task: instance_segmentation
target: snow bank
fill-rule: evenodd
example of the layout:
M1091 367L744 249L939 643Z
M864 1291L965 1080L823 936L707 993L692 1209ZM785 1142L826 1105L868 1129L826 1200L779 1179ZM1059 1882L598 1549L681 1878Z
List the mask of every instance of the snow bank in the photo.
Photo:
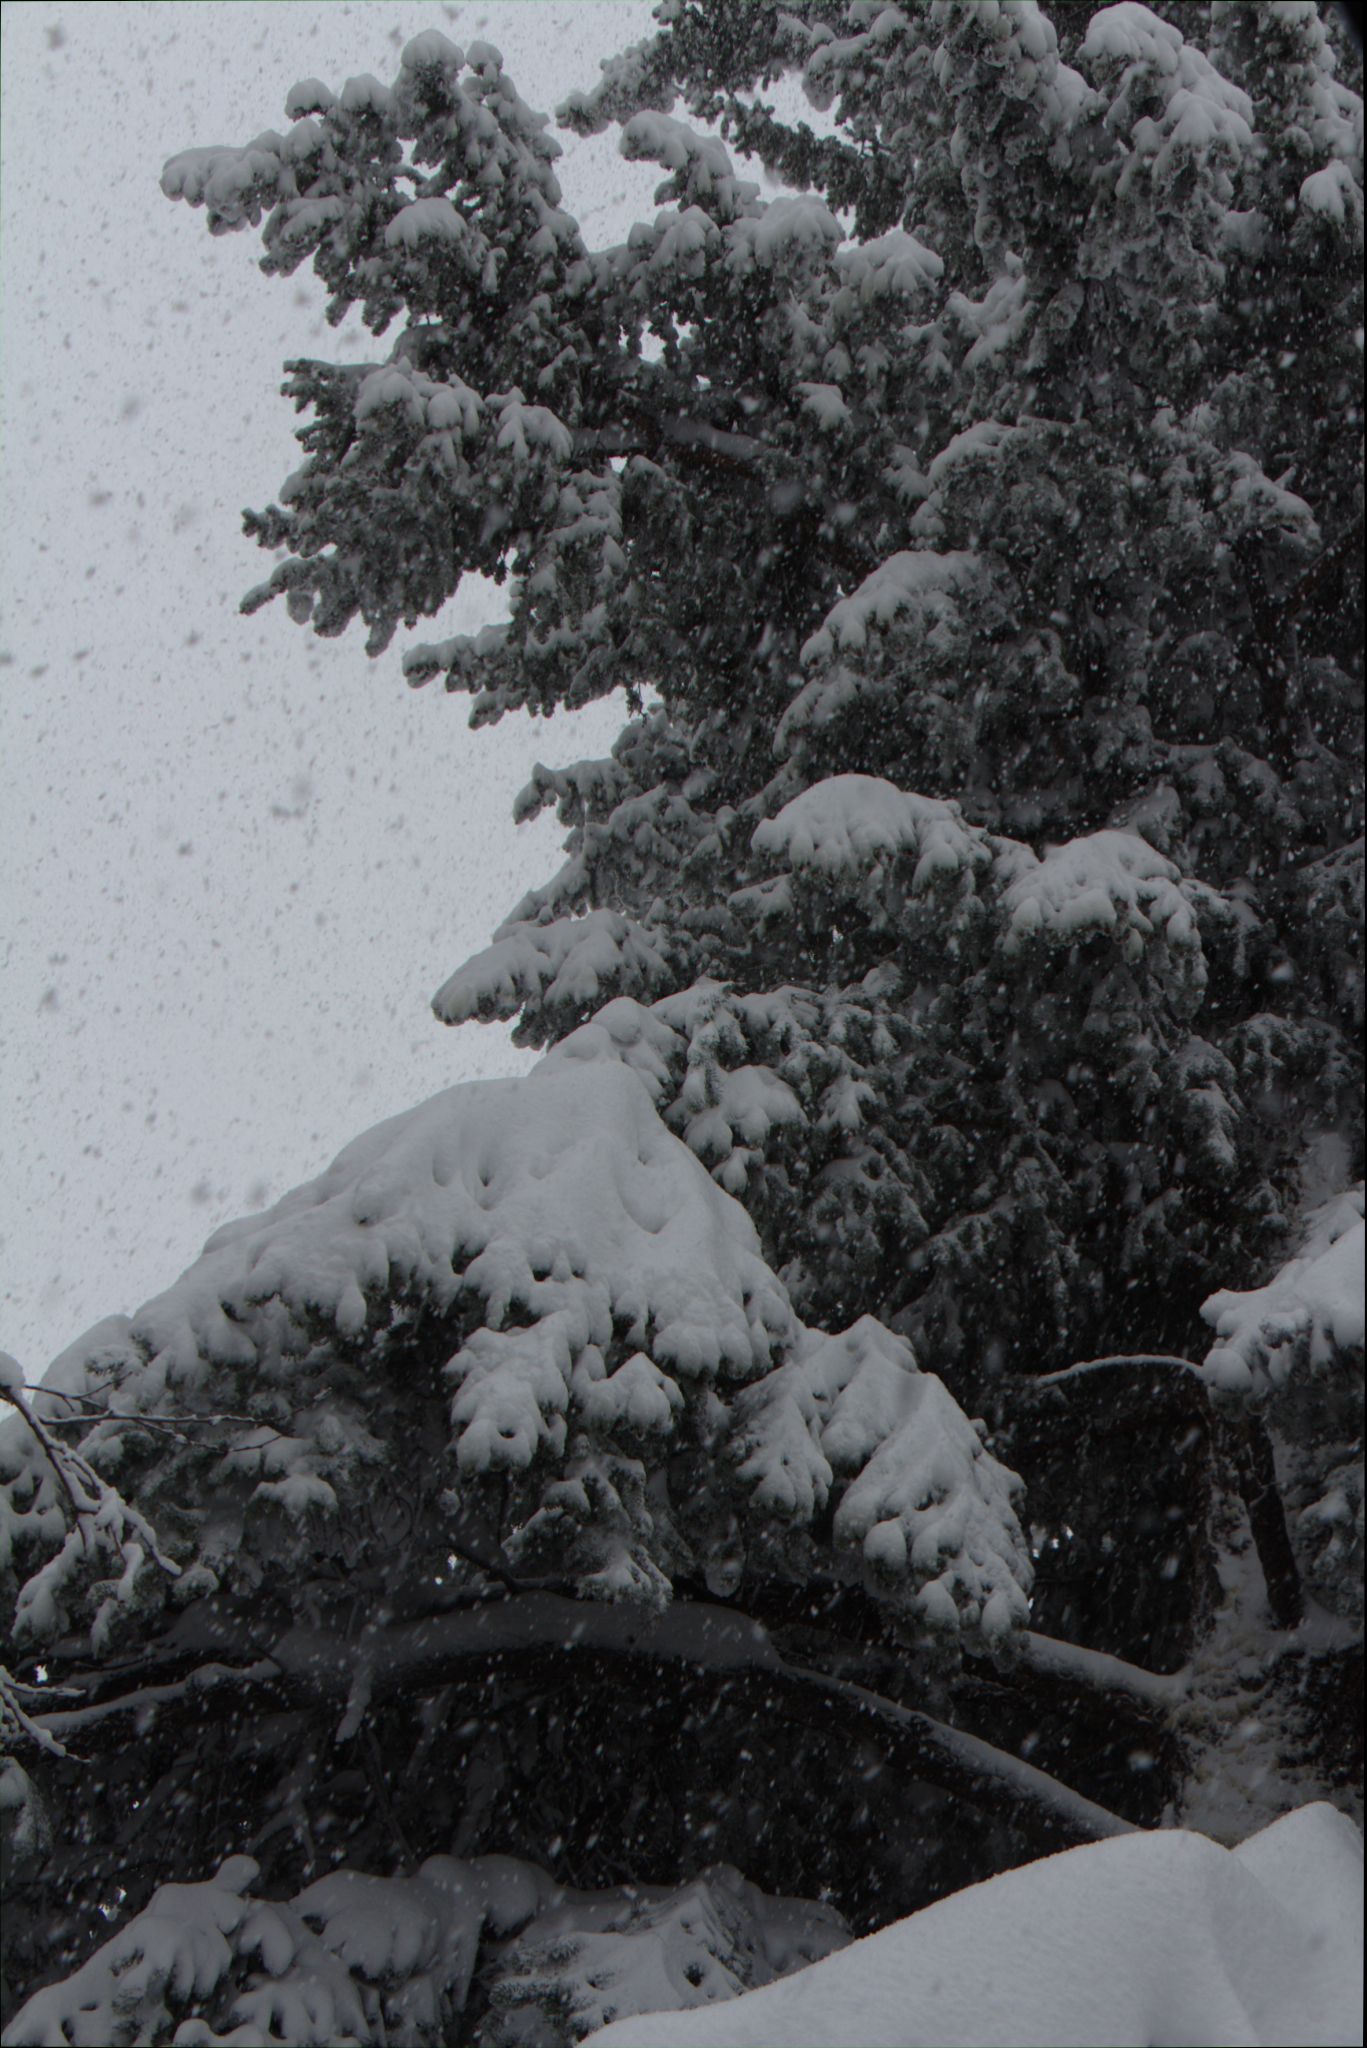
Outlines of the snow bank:
M827 2048L990 2048L1110 2048L1110 2044L1302 2044L1308 2048L1362 2040L1363 1842L1350 1822L1325 1804L1292 1812L1232 1852L1188 1831L1167 1830L1090 1844L973 1886L780 1982L713 2009L664 2013L617 2023L589 2037L596 2048Z

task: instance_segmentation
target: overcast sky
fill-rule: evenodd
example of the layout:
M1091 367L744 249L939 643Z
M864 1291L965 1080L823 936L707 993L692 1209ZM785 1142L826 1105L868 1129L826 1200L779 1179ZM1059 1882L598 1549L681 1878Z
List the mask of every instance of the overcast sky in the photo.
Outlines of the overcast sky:
M133 1310L193 1259L209 1230L318 1171L354 1133L451 1082L525 1067L499 1027L444 1030L429 1015L429 994L558 857L554 822L515 829L509 809L533 762L605 752L619 720L609 711L470 734L463 700L404 687L399 642L372 664L355 636L318 643L274 607L245 621L236 606L265 563L239 532L240 508L267 503L297 459L279 366L294 353L354 361L385 350L357 326L328 331L311 274L263 279L255 235L210 239L201 214L161 199L157 178L169 153L284 125L284 94L298 77L393 76L401 43L424 26L496 42L526 99L543 108L596 75L597 59L650 30L644 0L525 0L480 6L198 0L45 5L13 0L2 10L3 570L0 597L0 1344L35 1372L101 1314ZM616 240L649 204L655 168L622 164L609 137L568 145L561 182L591 241ZM498 615L498 599L472 590L414 639Z

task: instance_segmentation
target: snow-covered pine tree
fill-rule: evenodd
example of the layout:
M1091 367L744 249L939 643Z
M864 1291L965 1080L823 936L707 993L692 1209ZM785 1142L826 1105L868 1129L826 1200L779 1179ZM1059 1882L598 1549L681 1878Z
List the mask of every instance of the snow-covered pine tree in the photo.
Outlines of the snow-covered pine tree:
M159 1880L193 1881L20 2016L25 2042L82 2010L133 2027L277 2024L282 2038L436 2038L459 2007L490 2044L539 2019L569 2039L611 2008L718 1995L842 1939L831 1917L756 1894L796 1888L864 1926L1059 1841L1183 1814L1227 1838L1296 1800L1361 1784L1341 1709L1361 1660L1361 1150L1351 1119L1360 1072L1361 103L1315 5L1038 6L664 3L659 29L561 112L663 170L658 213L615 249L591 250L561 198L553 142L488 47L417 36L393 81L294 87L287 131L171 159L163 183L222 231L263 224L267 271L313 266L341 317L398 336L372 363L289 365L306 459L248 530L283 557L257 593L327 635L363 620L373 653L444 605L468 570L508 583L507 624L407 653L408 677L472 695L475 725L623 693L630 716L609 759L538 771L520 814L557 807L568 859L437 992L444 1021L503 1020L547 1055L528 1081L456 1090L369 1134L273 1211L222 1231L168 1294L76 1345L3 1437L17 1623L16 1751L55 1738L81 1757L21 1756L7 1782L29 1902L8 1966L17 1989L73 1967L106 1914L141 1909ZM827 121L816 135L770 87L796 77ZM781 184L768 199L730 151L756 156ZM703 1886L626 1905L614 1885Z

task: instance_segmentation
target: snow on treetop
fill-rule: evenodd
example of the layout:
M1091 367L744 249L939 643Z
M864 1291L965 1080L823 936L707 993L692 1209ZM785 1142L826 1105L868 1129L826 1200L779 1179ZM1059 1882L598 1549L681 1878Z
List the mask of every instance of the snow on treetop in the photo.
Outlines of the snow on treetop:
M800 658L806 665L834 655L837 649L864 648L871 629L888 627L900 613L939 610L949 594L965 587L978 571L978 558L969 550L938 554L930 550L901 551L882 563L852 593L836 602L817 631L802 646Z
M1214 1386L1226 1394L1264 1398L1277 1392L1296 1372L1319 1373L1357 1353L1360 1371L1364 1337L1364 1192L1361 1184L1314 1213L1303 1248L1263 1287L1246 1291L1221 1290L1203 1304L1201 1314L1219 1337L1204 1361L1204 1369Z
M1117 4L1105 7L1092 16L1085 37L1077 52L1079 58L1090 63L1147 64L1161 75L1177 75L1185 39L1179 29L1136 0L1117 0Z
M295 84L286 95L285 111L288 118L294 121L315 113L325 112L335 104L335 96L329 87L319 79L311 77Z
M413 37L404 45L401 55L401 67L407 71L438 70L448 72L460 71L466 60L460 46L453 43L438 30L426 30Z
M987 864L992 857L984 835L965 822L958 804L900 790L883 778L847 773L821 781L799 795L756 829L751 842L757 854L786 861L795 868L812 868L830 873L873 866L888 855L904 852L915 855L914 887L923 888L938 874L950 875Z

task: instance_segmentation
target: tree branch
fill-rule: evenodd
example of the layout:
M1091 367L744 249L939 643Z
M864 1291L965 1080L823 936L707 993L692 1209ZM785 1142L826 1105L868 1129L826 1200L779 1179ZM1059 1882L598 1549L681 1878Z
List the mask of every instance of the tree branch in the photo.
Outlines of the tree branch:
M1008 1752L845 1679L795 1666L782 1657L765 1628L744 1614L703 1604L677 1603L661 1614L535 1592L376 1631L365 1639L374 1700L449 1682L484 1662L506 1669L531 1665L544 1682L549 1664L587 1660L628 1671L675 1666L712 1679L724 1690L743 1688L762 1710L879 1742L891 1764L1016 1826L1025 1825L1061 1846L1135 1831L1129 1823ZM350 1696L360 1647L329 1631L300 1627L281 1636L268 1656L247 1667L206 1666L175 1686L152 1688L89 1708L41 1717L42 1725L61 1733L220 1686L265 1690L327 1706Z

